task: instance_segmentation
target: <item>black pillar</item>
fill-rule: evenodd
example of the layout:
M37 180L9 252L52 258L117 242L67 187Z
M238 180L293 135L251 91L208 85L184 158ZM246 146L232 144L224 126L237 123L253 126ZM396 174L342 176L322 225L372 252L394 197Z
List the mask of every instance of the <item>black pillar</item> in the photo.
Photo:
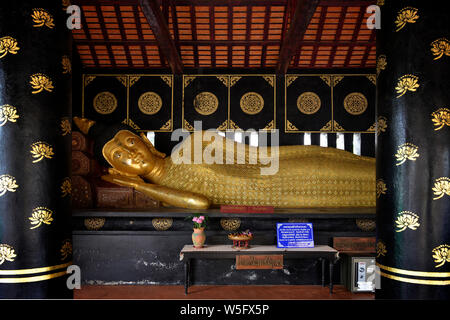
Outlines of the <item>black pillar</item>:
M66 282L67 277L66 270L72 260L72 247L70 221L71 215L70 203L71 189L70 175L71 141L71 37L66 24L67 16L64 5L67 1L40 0L22 0L18 1L1 1L0 6L0 298L72 298L72 291L67 289Z
M381 276L380 288L376 290L376 299L450 299L450 167L449 163L450 147L449 107L450 97L448 72L450 48L448 39L450 27L444 1L402 1L386 0L381 7L381 28L377 34L377 70L378 74L377 91L377 112L378 122L377 153L377 262Z

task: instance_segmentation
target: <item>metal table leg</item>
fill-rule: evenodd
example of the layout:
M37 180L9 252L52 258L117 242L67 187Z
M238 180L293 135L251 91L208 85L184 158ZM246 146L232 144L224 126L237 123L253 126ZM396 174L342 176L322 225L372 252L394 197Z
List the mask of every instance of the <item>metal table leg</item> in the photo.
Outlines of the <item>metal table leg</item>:
M328 280L330 280L329 284L330 290L330 294L332 294L333 286L333 272L334 262L330 260L329 263L329 275L330 279Z
M322 271L321 278L322 283L322 287L325 287L325 260L324 258L320 258L321 262Z
M186 296L188 294L188 290L190 279L190 259L186 259L185 262L185 285L184 283L185 288L185 292Z

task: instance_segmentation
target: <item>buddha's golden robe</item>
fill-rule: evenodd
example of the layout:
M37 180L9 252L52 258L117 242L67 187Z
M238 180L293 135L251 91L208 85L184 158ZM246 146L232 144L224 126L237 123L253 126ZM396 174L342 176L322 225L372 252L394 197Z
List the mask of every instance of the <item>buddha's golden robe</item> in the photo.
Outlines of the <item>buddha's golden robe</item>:
M216 134L215 138L222 143L223 149L215 152L222 152L223 164L207 164L203 162L199 164L175 163L171 157L164 158L165 164L164 173L157 183L161 185L176 189L194 192L206 196L214 204L269 206L284 208L315 207L374 207L376 198L375 194L375 158L358 156L346 151L333 148L327 148L316 146L279 146L279 168L277 173L273 175L261 175L260 167L268 167L267 158L259 158L259 148L251 147L245 144L245 164L237 164L237 155L227 155L226 139ZM194 145L188 137L175 152L181 155L187 150L191 150L191 159L194 160ZM203 142L201 148L203 153L207 147L211 147L211 142ZM257 154L257 164L250 164L250 159ZM235 152L239 143L232 143ZM229 162L234 159L234 164L226 164L227 158Z

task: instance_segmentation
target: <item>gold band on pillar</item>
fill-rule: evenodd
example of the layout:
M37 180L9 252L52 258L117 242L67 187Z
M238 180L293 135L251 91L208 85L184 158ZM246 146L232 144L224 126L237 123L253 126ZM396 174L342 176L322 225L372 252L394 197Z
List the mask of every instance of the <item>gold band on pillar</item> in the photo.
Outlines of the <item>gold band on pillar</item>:
M58 270L61 269L66 268L72 264L72 262L68 262L68 263L52 266L37 268L26 269L10 270L0 270L0 276L7 275L15 275L34 274L47 272L56 270L58 271L42 275L28 277L24 277L4 278L0 277L0 283L19 283L34 282L41 281L63 276L67 274L66 270L62 271Z
M396 275L390 274L380 271L380 275L387 278L398 281L403 282L416 284L431 285L450 285L450 272L429 272L409 270L402 269L391 267L389 267L376 263L379 268L389 272L394 273L401 275L413 276L417 277L430 278L445 278L443 279L422 279L408 278Z

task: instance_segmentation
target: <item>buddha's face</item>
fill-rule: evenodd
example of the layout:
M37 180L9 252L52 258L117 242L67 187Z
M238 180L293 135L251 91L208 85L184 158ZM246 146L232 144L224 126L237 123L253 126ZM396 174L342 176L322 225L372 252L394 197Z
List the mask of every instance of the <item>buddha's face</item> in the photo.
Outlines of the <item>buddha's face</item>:
M153 155L146 144L142 141L140 137L127 130L121 130L115 135L113 139L107 142L103 148L103 155L112 167L119 171L134 175L145 175L151 171L155 163L155 160Z

